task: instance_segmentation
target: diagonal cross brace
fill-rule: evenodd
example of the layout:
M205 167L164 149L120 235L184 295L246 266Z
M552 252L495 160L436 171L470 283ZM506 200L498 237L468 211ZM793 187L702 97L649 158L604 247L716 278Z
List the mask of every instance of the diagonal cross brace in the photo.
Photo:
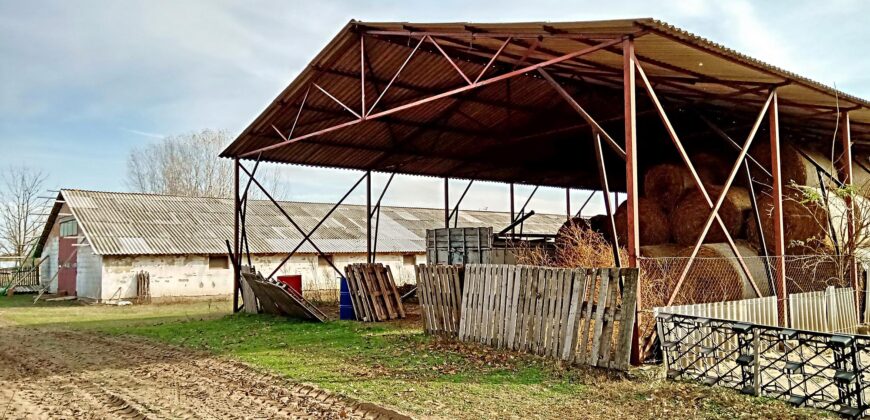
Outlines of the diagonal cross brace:
M639 61L634 56L635 68L638 75L640 75L644 85L659 115L663 122L668 133L684 162L687 166L697 187L710 208L714 208L714 204L699 177L681 142L653 88L646 75ZM714 211L713 216L725 235L728 245L737 258L739 264L745 276L749 279L750 283L755 284L753 277L737 248L735 243L718 213ZM672 295L669 301L672 301L676 295ZM757 286L754 287L757 292Z
M775 89L770 95L760 111L759 115L741 149L737 159L733 166L718 198L711 212L706 221L700 236L697 240L687 262L667 303L668 306L672 305L691 267L698 252L712 225L714 217L718 217L718 213L727 195L728 191L731 186L747 155L751 143L754 138L769 107L775 94ZM751 284L757 296L761 297L760 291L753 278L749 278Z

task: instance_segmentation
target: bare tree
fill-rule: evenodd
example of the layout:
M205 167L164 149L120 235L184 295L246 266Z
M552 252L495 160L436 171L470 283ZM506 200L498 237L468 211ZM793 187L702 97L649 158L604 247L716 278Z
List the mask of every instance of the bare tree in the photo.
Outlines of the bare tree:
M141 192L188 196L229 197L233 192L233 161L217 157L221 151L232 139L230 133L224 130L205 129L201 131L166 137L158 142L135 148L128 155L127 184L130 189ZM278 180L278 172L272 168L264 168L262 164L255 177L276 197L283 197ZM252 195L258 196L256 187L251 187ZM246 175L242 174L243 181Z
M23 166L13 166L7 168L3 176L3 189L0 193L2 200L0 205L0 246L5 253L15 256L26 257L41 232L45 214L48 208L48 201L38 196L44 187L46 176L42 171Z

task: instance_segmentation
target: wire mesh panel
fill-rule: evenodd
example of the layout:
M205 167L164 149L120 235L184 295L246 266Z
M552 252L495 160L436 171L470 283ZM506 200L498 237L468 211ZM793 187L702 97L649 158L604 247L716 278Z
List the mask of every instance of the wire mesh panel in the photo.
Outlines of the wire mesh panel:
M773 283L777 277L777 268L780 262L785 266L786 289L788 294L822 291L829 287L841 288L851 286L848 274L851 266L849 257L833 255L791 255L777 257L743 256L742 261L735 257L697 257L689 264L689 257L638 258L641 280L639 294L638 326L642 339L642 348L646 354L652 349L655 341L655 324L654 311L656 307L694 305L775 296L775 288ZM864 283L858 285L860 293L864 294ZM720 255L725 255L731 250L720 250Z
M669 378L699 381L705 384L725 386L747 394L780 399L797 406L808 406L832 411L851 417L861 417L867 408L864 403L869 381L867 367L870 362L870 342L867 337L813 332L692 316L663 313L657 316L657 328L662 339L662 348Z

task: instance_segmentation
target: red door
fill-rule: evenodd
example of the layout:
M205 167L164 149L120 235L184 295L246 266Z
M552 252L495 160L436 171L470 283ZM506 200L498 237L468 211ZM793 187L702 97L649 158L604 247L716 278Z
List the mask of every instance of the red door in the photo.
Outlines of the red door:
M62 225L61 236L59 239L58 258L58 295L76 296L76 291L77 257L76 255L78 239L76 235L75 228L70 229ZM73 233L68 231L73 229Z

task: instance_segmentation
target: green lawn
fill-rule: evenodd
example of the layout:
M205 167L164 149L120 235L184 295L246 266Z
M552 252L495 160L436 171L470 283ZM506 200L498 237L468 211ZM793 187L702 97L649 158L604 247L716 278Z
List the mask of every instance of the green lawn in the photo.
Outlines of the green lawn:
M659 368L645 368L634 372L628 378L594 369L567 368L556 361L425 336L416 322L369 324L339 321L322 324L290 321L266 316L228 315L228 302L208 302L120 307L88 306L67 302L32 304L27 295L0 299L0 318L24 325L84 329L110 334L131 334L236 358L258 367L366 401L391 406L409 414L451 417L541 417L720 418L751 417L774 418L817 417L822 413L806 410L794 410L777 401L747 397L730 390L662 380Z

